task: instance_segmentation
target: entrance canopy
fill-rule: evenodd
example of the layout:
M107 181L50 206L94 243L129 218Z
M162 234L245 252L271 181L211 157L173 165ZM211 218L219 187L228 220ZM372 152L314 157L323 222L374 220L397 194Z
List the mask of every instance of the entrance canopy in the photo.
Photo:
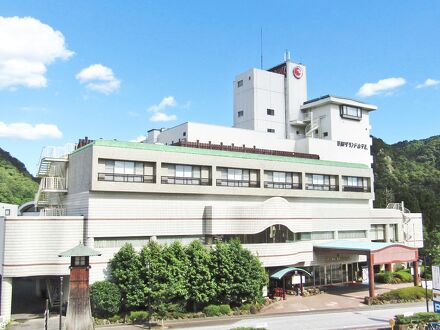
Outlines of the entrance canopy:
M414 267L414 273L418 274L418 249L409 247L401 244L391 243L386 243L361 241L337 240L313 246L316 254L348 254L363 255L367 256L368 273L369 283L369 293L370 297L375 297L374 276L374 265L399 263L404 262L412 262ZM419 282L419 278L416 274L414 277L414 285L418 286Z
M270 278L278 280L280 280L289 273L296 271L302 272L308 274L309 276L313 276L310 273L303 269L295 267L286 267L271 275Z
M365 255L371 258L372 264L386 264L418 261L418 249L409 247L398 243L385 243L377 242L359 241L337 240L313 246L316 253L329 253L348 254Z

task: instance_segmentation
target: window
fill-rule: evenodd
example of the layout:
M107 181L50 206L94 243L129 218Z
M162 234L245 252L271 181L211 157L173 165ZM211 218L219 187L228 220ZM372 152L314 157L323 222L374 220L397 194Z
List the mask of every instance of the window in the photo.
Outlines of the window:
M267 131L269 133L275 133L275 129L268 128Z
M183 136L186 137L186 132L183 132Z
M103 181L131 182L151 182L153 179L151 175L147 178L144 177L144 163L140 162L129 161L113 160L105 160L105 173L98 173L98 180Z
M341 239L349 239L362 238L366 238L366 231L362 230L350 230L346 231L339 231L338 234L338 238Z
M367 192L369 191L368 184L368 178L358 177L344 176L342 177L343 183L343 189L344 191L363 192Z
M274 116L275 112L274 113L274 109L267 109L267 115Z
M77 256L72 259L74 259L73 261L74 265L72 266L85 266L86 264L86 257L84 256Z
M392 242L397 242L398 240L398 228L397 224L390 224L389 227L389 240Z
M238 117L243 117L244 113L244 111L238 111Z
M210 175L210 171L209 167L178 164L165 164L164 166L168 171L168 175L161 177L161 184L173 184L196 185L211 185Z
M284 172L269 171L265 171L265 177L264 188L291 189L301 189L300 177L300 173Z
M192 166L186 165L176 165L175 170L175 175L176 177L185 178L189 178L193 177L192 172Z
M10 211L12 210L8 209L5 209L5 216L10 216L11 212Z
M339 187L337 183L337 177L333 175L313 174L306 174L306 189L309 190L320 190L335 191L339 190Z
M385 240L385 225L379 224L373 224L375 225L371 225L370 233L370 237L371 241L380 241L384 242Z
M325 240L334 239L334 232L332 231L321 231L319 232L312 232L311 238L313 239L311 240Z
M239 80L237 83L237 86L238 88L243 86L243 80Z
M245 187L259 187L258 175L258 171L256 170L243 169L231 168L218 168L220 172L220 179L217 179L217 185L220 186Z
M324 132L323 135L324 137L328 137L328 132Z
M344 118L357 120L361 120L362 116L362 109L360 108L350 106L346 105L341 105L340 108L340 116Z

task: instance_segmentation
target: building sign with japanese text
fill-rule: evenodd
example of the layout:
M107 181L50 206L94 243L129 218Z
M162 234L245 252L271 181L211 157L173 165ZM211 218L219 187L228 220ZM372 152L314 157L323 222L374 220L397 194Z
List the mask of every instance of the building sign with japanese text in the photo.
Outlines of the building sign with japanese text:
M345 147L349 148L358 149L368 150L368 145L366 144L352 142L338 141L337 142L337 146L341 147Z

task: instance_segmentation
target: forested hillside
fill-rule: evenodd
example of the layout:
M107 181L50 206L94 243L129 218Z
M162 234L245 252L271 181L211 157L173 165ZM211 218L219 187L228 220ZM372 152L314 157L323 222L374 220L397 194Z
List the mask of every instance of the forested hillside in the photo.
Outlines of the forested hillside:
M36 192L38 188L38 184L22 163L7 152L0 148L0 202L19 204L33 200Z
M374 185L376 194L375 207L385 207L388 202L397 202L404 201L406 207L413 212L423 212L425 235L425 245L437 263L440 263L440 136L434 136L427 139L400 142L395 144L389 145L380 139L373 138L373 148L375 181Z

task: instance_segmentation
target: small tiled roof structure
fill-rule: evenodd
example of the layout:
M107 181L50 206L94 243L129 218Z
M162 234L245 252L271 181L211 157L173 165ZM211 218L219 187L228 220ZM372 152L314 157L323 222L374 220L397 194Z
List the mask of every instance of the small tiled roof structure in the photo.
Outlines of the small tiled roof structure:
M85 247L81 241L78 245L73 248L63 252L59 254L59 257L73 257L92 256L100 256L101 254L102 253L86 246Z

